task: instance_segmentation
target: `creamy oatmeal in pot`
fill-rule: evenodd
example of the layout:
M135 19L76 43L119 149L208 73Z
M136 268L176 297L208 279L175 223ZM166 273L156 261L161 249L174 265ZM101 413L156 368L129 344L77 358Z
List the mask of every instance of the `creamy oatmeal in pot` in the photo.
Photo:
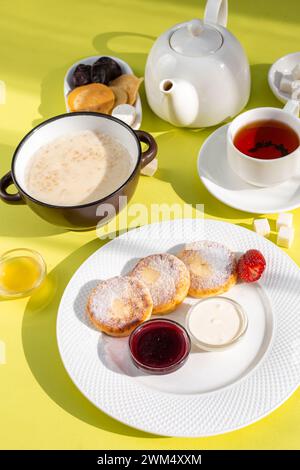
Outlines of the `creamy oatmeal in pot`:
M84 204L96 201L114 192L126 181L132 172L135 164L128 151L119 141L106 134L87 130L76 132L58 138L39 148L32 157L26 171L26 186L30 195L38 200L52 205L67 206Z

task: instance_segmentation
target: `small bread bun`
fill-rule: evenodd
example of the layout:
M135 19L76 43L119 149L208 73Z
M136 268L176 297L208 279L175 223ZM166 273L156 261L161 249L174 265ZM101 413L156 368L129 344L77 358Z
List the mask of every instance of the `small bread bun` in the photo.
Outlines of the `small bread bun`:
M87 303L86 312L94 326L101 331L109 335L121 337L127 336L140 324L150 318L152 312L153 302L148 288L139 280L131 276L117 276L100 282L91 292Z

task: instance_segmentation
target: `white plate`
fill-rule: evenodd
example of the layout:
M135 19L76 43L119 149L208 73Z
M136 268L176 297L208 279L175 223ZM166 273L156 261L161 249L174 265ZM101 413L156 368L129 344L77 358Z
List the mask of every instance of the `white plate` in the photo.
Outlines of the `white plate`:
M270 68L268 74L268 82L270 87L274 94L282 103L286 103L291 97L290 95L281 91L279 87L280 81L282 74L290 74L295 65L300 64L300 52L295 52L282 57L275 62Z
M227 205L236 209L248 212L262 214L277 213L294 209L300 206L300 175L293 178L279 185L265 188L256 187L243 181L231 168L227 162L226 147L226 135L229 124L219 128L209 136L202 146L199 152L197 166L200 178L204 185L211 194L219 200Z
M67 101L67 97L69 93L74 87L72 84L72 77L76 67L81 63L91 65L98 59L104 56L96 55L98 56L93 56L81 59L81 60L73 64L68 70L65 76L64 81L64 91L65 101L67 112L70 112ZM142 110L141 99L138 93L137 99L135 105L136 113L136 117L135 121L131 127L136 130L140 128L142 120ZM110 56L106 56L104 57L109 57L116 61L120 65L121 69L124 74L133 74L131 67L127 63L120 59L116 57Z
M84 262L71 279L62 298L57 319L57 337L59 349L65 367L76 386L94 405L116 419L138 429L162 435L175 436L204 436L222 433L243 427L265 416L286 400L299 385L300 371L300 327L299 294L300 270L289 257L272 243L244 228L223 222L194 219L180 219L141 227L117 238L98 250ZM203 238L225 243L236 252L254 248L261 249L267 260L268 269L260 283L237 285L227 295L239 301L247 311L249 324L245 335L240 341L224 352L200 352L194 347L185 365L174 373L162 376L147 375L135 368L128 356L128 338L110 338L91 327L85 316L85 306L88 293L98 280L128 272L138 258L157 252L174 251L184 242ZM175 313L167 316L184 323L188 306L196 300L187 299Z

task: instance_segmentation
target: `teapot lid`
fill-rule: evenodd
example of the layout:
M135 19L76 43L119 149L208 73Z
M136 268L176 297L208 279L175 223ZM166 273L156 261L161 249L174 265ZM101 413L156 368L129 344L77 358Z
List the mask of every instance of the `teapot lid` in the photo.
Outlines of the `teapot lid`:
M196 57L204 56L213 53L220 48L223 42L223 36L218 30L213 27L206 24L202 21L198 19L194 19L180 27L174 31L170 38L170 45L172 49L179 53L187 56Z

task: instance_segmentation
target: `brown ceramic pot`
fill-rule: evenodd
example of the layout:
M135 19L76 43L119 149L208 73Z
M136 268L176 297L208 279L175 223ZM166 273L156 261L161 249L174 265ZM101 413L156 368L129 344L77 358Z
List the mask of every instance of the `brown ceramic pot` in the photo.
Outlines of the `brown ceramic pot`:
M90 112L77 112L59 115L45 121L30 131L20 142L13 155L11 170L0 179L0 198L8 204L26 204L42 218L53 224L72 230L84 230L94 228L101 220L107 222L112 218L123 208L125 199L128 203L136 188L141 169L155 157L157 152L157 144L151 135L143 131L135 131L120 120L108 115ZM115 138L127 148L134 163L132 172L129 177L118 189L102 199L89 203L73 206L52 205L38 200L31 196L26 187L25 171L29 160L36 150L44 144L70 132L74 132L88 129L100 131ZM8 193L7 189L12 183L16 186L17 192L13 194ZM142 153L141 142L146 143L149 147Z

